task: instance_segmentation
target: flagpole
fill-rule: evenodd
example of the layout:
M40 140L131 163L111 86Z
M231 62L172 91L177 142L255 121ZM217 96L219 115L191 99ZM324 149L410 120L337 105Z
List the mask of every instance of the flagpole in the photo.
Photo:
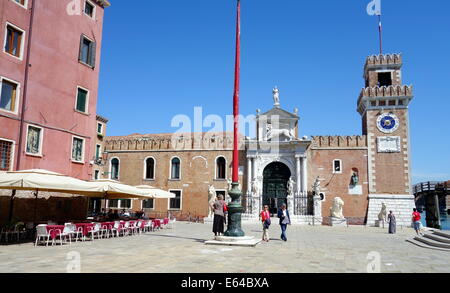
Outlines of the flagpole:
M234 126L234 138L232 172L232 186L228 193L232 200L232 201L228 206L228 224L227 231L223 234L228 237L243 237L245 234L241 227L241 215L244 210L240 202L241 195L242 193L239 187L239 152L238 148L239 144L239 139L238 135L239 127L239 101L240 79L240 0L237 0L237 9L236 32L236 43L235 76L234 85L233 104Z
M234 137L233 160L232 182L239 182L239 176L238 172L239 166L239 152L238 154L239 139L238 135L239 129L239 102L240 80L240 0L237 0L237 14L236 37L236 46L235 69L234 91L233 100L233 104L234 126Z
M380 55L384 54L383 53L383 49L382 32L382 27L381 14L382 13L378 14L379 30L379 35L380 51Z

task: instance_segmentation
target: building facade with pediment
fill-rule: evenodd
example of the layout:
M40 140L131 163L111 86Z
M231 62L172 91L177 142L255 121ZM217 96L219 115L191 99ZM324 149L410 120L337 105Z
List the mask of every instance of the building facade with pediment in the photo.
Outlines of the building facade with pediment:
M307 224L377 224L384 215L384 210L395 212L398 225L409 225L411 212L415 205L411 189L409 122L408 106L413 97L412 86L403 85L401 70L403 63L401 54L367 56L364 68L365 84L357 101L357 112L361 115L362 131L361 135L337 136L303 136L299 132L299 110L291 112L281 108L279 89L273 91L274 107L266 112L256 111L256 138L241 138L240 159L240 181L243 194L242 203L245 209L243 220L256 221L263 206L268 205L273 214L283 204L287 205L293 222ZM153 204L134 203L125 207L135 210L143 209L148 212L167 213L183 218L187 215L202 218L208 216L208 194L212 191L226 196L231 177L232 149L232 137L231 133L202 134L191 133L180 136L168 135L135 135L120 137L106 137L104 146L108 162L104 168L103 177L116 179L132 185L146 184L176 192L177 200L159 200Z

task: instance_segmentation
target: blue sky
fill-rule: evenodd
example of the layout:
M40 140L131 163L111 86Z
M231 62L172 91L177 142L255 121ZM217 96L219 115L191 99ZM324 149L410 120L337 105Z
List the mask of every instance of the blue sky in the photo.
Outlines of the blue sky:
M232 112L234 57L235 10L236 0L148 0L137 3L121 0L112 0L112 6L106 9L104 25L98 113L109 118L108 135L126 135L134 133L160 133L177 131L170 125L174 115L183 114L192 117L196 106L202 107L204 116L212 114L224 117ZM301 135L348 135L361 134L361 119L356 110L356 100L364 84L362 76L366 56L378 53L377 17L367 15L366 7L370 0L335 0L313 1L287 0L242 0L241 114L254 114L257 108L265 111L272 107L272 88L278 84L282 108L292 111L295 107L299 107ZM450 21L450 0L383 0L384 52L389 53L402 53L404 58L403 83L414 85L415 97L410 106L413 182L450 179L450 99L449 95L450 41L449 37Z

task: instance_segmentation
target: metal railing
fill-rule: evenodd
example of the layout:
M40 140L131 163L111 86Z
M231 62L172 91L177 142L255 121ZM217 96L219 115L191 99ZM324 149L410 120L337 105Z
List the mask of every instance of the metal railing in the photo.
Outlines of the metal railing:
M304 216L308 215L312 215L312 209L311 207L312 203L309 197L304 195L294 196L294 205L293 209L294 211L294 215L304 215Z
M262 208L261 203L261 197L256 197L249 195L242 195L241 198L241 203L244 209L244 213L249 214L259 214Z

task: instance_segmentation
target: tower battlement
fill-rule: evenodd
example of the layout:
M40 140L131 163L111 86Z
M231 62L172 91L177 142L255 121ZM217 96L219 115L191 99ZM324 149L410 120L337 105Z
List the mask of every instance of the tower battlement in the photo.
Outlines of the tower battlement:
M379 87L379 86L363 88L360 94L360 99L363 97L409 97L413 95L413 89L412 85L407 86L407 85L398 86L393 85L391 86L385 86Z
M364 135L361 136L357 135L351 136L312 136L312 148L318 149L323 148L367 148L367 137Z
M365 68L376 66L392 65L396 65L400 67L403 64L402 59L402 55L399 53L396 53L392 54L388 54L372 55L367 57L366 59Z
M357 103L357 110L361 115L368 109L395 107L407 107L412 99L413 97L413 85L393 85L391 86L383 86L367 87L362 89Z

